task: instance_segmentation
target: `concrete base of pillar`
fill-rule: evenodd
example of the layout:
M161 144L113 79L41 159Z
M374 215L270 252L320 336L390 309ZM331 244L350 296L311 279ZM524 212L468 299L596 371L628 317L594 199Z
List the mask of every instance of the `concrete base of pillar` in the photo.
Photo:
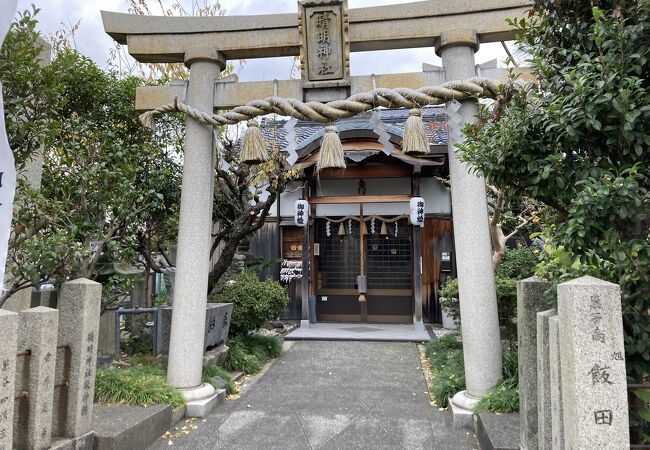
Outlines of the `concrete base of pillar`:
M468 395L466 391L461 391L454 395L454 397L449 399L449 410L451 414L453 429L469 429L473 430L474 426L474 408L480 399L472 396Z
M303 328L310 328L310 321L308 320L301 320L300 327Z
M414 322L414 327L415 331L426 331L424 324L420 320L420 322L415 321L417 322Z
M207 416L216 406L225 400L226 393L223 389L216 392L212 385L205 383L195 388L185 389L179 389L187 401L186 406L185 417L203 418Z

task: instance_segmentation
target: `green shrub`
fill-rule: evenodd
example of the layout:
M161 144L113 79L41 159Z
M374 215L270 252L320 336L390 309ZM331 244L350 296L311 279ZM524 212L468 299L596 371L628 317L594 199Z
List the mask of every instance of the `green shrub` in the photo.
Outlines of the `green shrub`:
M519 280L527 278L533 275L535 266L538 262L538 258L537 256L530 247L523 247L514 249L507 248L503 257L495 272L497 276L504 278L509 278Z
M503 381L496 387L490 390L478 403L475 408L476 411L488 411L502 413L510 413L519 411L519 396L518 373L518 359L515 353L508 351L504 351L502 355L502 361Z
M283 342L281 338L275 336L255 335L250 335L245 338L246 344L254 355L262 354L264 359L266 360L279 357L282 353L283 349Z
M123 404L145 406L156 404L169 404L176 408L185 405L185 399L181 393L166 383L164 376L164 370L151 366L136 366L131 368L116 370L98 369L96 374L95 395L95 402L110 405L116 405Z
M247 374L253 374L259 372L261 369L263 364L256 356L249 353L243 341L243 337L236 336L228 340L229 351L224 363L224 369L233 372L243 372Z
M440 304L447 314L453 319L456 324L460 324L460 310L458 290L458 280L454 278L448 278L445 283L439 291Z
M502 413L511 413L519 411L519 390L518 386L514 386L510 383L504 382L495 388L490 390L477 404L475 407L475 411L486 411Z
M128 371L135 375L153 375L165 379L166 375L166 367L160 366L156 366L148 364L144 364L142 365L136 365L131 367L127 369L122 369L122 371Z
M519 248L517 249L507 249L501 262L495 272L495 282L499 317L501 324L505 329L505 337L511 342L516 335L516 312L517 294L516 287L517 281L532 276L537 262L537 257L530 248ZM440 303L447 313L456 323L460 323L460 310L458 284L458 280L450 277L439 291Z
M245 334L262 326L266 320L280 316L285 310L289 302L289 298L285 288L279 283L273 280L260 281L255 274L248 272L243 272L233 282L225 284L222 293L210 298L211 302L234 303L231 321L231 332Z
M430 363L432 376L431 383L431 394L436 405L440 407L447 407L449 398L465 388L464 366L462 345L457 338L457 334L454 333L429 342L426 346L426 355ZM503 413L515 412L519 410L518 362L516 353L504 351L502 356L503 380L498 386L491 390L480 400L475 409Z
M278 337L256 335L248 336L242 336L240 335L230 338L228 343L229 351L224 364L224 368L229 371L251 374L259 372L264 364L270 359L282 355L282 340Z
M229 395L235 394L237 390L234 382L229 372L223 368L213 363L208 363L203 366L202 374L202 378L203 382L213 384L213 378L218 377L226 382L226 390Z
M465 384L464 367L462 345L457 339L457 334L454 333L431 341L426 346L426 355L429 360L432 374L431 387L431 394L436 405L440 407L448 407L448 398L465 388Z

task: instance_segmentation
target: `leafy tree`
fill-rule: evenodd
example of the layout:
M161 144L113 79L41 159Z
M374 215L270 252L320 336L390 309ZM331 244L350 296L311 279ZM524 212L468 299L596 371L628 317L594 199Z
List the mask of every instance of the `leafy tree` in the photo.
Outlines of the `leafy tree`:
M271 150L268 162L253 167L238 162L238 148L234 142L224 141L221 157L226 164L220 164L217 168L213 213L216 231L213 235L213 244L211 250L211 256L219 251L219 258L210 274L210 286L214 287L230 265L241 241L250 236L263 226L271 207L285 187L287 182L297 176L297 169L286 170L286 157L276 147Z
M6 126L10 147L13 151L18 172L24 168L26 163L38 150L43 145L49 134L51 127L50 117L54 114L54 106L60 94L50 70L44 68L39 58L44 49L44 42L35 30L36 19L39 9L33 8L20 14L13 23L0 52L0 77L3 87Z
M45 281L60 282L71 276L99 277L102 267L115 261L150 266L152 251L167 245L175 236L180 183L180 170L178 128L183 123L174 117L167 118L160 132L152 135L141 127L134 106L135 88L143 83L136 77L122 78L113 73L102 71L90 60L63 45L53 46L58 50L50 66L40 67L35 60L37 55L35 21L32 13L23 13L13 27L12 37L4 46L0 75L5 86L7 103L18 106L8 112L9 123L14 118L23 119L19 108L26 103L29 120L41 125L38 139L24 139L33 133L28 123L10 128L9 133L17 153L27 158L43 145L44 151L44 174L41 190L34 190L21 183L17 190L13 232L9 244L11 284L0 300L0 305L12 293ZM113 292L116 283L129 290L123 280L114 277L105 282L105 293ZM35 95L43 96L42 105L31 107ZM45 92L33 92L32 77ZM31 71L17 78L16 73L22 73L22 63ZM18 83L6 82L15 79Z
M479 123L467 127L467 142L461 146L462 157L478 171L515 194L531 198L545 205L539 217L543 230L545 264L539 272L558 283L586 273L619 284L622 288L627 369L630 376L639 381L648 380L650 369L650 245L649 237L650 219L650 106L649 101L650 1L570 1L535 0L530 17L512 21L520 30L519 42L528 55L539 84L535 86L507 87L499 101L482 109Z
M277 196L284 189L286 182L296 176L296 171L285 171L284 157L275 149L267 163L252 168L246 165L238 163L238 148L233 141L228 139L225 127L217 128L219 159L227 163L216 168L213 214L214 227L213 242L210 252L211 259L218 254L218 258L210 273L209 289L211 292L231 264L240 243L262 227ZM189 79L189 70L182 64L148 63L144 64L133 61L126 53L124 48L117 44L112 50L110 65L124 75L136 75L151 82L162 83L172 79ZM165 16L223 16L226 12L219 1L203 0L193 0L188 8L178 0L163 1L129 0L129 13L140 15L161 14ZM221 74L222 77L232 74L235 67L230 63ZM181 141L185 132L180 128L178 136ZM143 241L143 247L149 248L147 243ZM240 65L246 64L244 60L240 60ZM154 271L159 269L153 264Z
M534 229L533 224L538 222L538 206L533 200L514 195L508 195L508 186L498 187L487 181L488 193L489 219L489 226L493 251L493 268L497 270L506 253L508 241L523 236L526 231L530 232Z
M175 241L179 206L182 156L180 151L184 136L184 119L174 114L160 119L157 133L151 134L140 125L134 106L135 88L145 83L141 77L129 76L123 72L105 72L73 49L74 28L51 37L54 59L48 67L41 67L36 59L40 51L34 10L20 15L2 51L0 74L6 88L5 99L13 108L7 109L10 139L20 162L24 162L40 148L44 148L44 178L41 190L31 189L22 182L17 189L13 231L9 254L11 284L0 300L0 305L16 291L47 282L59 283L77 275L97 279L105 268L117 261L145 267L145 273L162 270L156 259ZM211 254L220 249L220 256L211 276L215 283L230 264L240 241L262 226L275 199L295 172L284 171L284 159L276 149L266 164L252 168L238 163L232 142L225 141L224 159L231 165L217 171L214 221L219 224ZM129 281L118 277L104 278L105 304L130 290ZM163 82L182 69L157 67ZM215 8L205 10L205 14L217 14Z

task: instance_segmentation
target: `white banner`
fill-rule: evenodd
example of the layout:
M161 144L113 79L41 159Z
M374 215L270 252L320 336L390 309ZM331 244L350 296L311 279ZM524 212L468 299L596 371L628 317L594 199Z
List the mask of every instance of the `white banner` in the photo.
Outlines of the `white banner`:
M0 82L0 293L4 290L5 267L7 258L8 244L10 233L14 199L16 184L16 173L13 154L10 148L6 133L2 91L2 87ZM1 46L7 34L16 11L17 0L4 0L0 2L0 46Z

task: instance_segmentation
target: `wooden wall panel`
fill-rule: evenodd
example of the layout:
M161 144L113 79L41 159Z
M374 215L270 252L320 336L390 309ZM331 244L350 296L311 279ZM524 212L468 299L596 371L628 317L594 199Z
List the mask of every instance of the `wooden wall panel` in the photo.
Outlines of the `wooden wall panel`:
M438 303L438 291L440 287L446 280L450 276L456 277L455 259L452 222L450 218L430 218L425 220L425 225L422 231L422 286L423 308L424 318L426 322L441 322L441 316L440 307ZM452 252L452 272L440 272L440 256L442 252Z
M278 251L278 227L276 222L267 222L250 238L250 247L249 252L262 259L262 262L267 262L271 260L279 258ZM262 279L269 277L279 280L279 263L273 266L264 270L260 274Z

